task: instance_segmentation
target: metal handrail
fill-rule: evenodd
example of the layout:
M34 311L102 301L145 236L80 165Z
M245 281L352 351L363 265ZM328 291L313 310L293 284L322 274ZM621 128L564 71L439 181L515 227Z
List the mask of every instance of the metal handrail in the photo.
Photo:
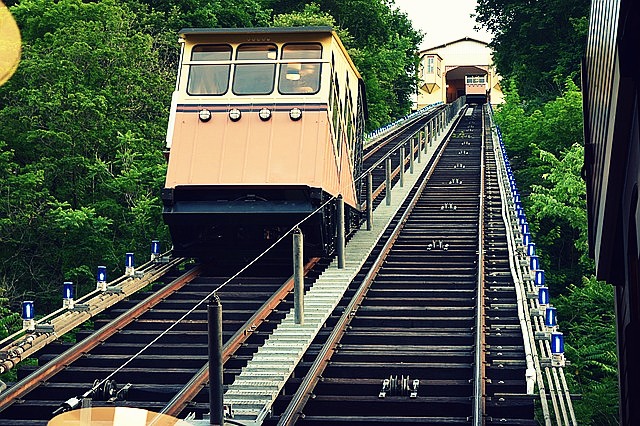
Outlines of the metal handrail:
M473 424L477 426L483 426L485 407L485 394L484 345L484 199L485 177L485 161L484 157L485 153L484 114L483 110L482 119L480 181L479 204L478 233L478 262L476 298L476 325L474 383Z

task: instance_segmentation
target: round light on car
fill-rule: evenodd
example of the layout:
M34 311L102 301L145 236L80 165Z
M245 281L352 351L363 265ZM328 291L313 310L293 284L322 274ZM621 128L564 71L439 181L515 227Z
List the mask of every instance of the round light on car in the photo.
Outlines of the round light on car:
M291 109L289 114L292 121L297 121L301 118L302 114L302 111L298 108L296 107Z
M271 117L271 110L270 110L267 108L262 108L259 112L259 116L262 121L268 121Z
M229 117L233 122L237 122L241 117L241 112L238 108L234 108L229 111Z
M210 111L206 109L203 109L199 111L199 118L202 122L206 122L210 120L211 118L211 113Z

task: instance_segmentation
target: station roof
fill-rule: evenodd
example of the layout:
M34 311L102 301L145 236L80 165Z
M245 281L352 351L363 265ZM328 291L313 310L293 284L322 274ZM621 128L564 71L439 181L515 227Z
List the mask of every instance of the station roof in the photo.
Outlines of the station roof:
M420 55L424 54L433 50L439 49L442 48L458 43L466 41L469 41L474 42L488 46L489 43L487 42L470 37L464 37L459 39L439 45L427 49L421 50Z
M333 32L333 28L329 26L307 26L305 27L264 27L242 28L184 28L179 31L179 35L195 35L218 34L254 34L277 33L289 33L293 34L298 33L329 33Z

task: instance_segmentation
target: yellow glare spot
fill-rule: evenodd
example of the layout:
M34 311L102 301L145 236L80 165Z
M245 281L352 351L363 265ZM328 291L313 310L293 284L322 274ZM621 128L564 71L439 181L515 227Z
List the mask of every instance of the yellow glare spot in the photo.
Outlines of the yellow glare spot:
M21 54L21 39L19 29L8 8L0 0L0 85L4 84L14 73L18 66Z

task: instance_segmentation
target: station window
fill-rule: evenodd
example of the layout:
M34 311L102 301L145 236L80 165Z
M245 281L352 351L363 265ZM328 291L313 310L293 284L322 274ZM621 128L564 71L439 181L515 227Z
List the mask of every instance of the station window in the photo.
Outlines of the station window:
M228 85L230 68L230 64L192 64L189 69L189 74L187 88L187 93L191 95L222 95L228 91ZM228 45L197 45L191 51L191 62L202 61L230 61L233 49Z
M280 94L316 94L320 89L321 63L305 62L288 62L280 65L280 74L278 87ZM304 44L286 44L282 49L282 60L301 59L322 59L322 48L321 44L315 43L306 43Z
M434 58L433 56L429 56L428 58L427 56L427 71L425 71L429 74L433 74L434 72Z
M264 95L272 93L274 86L275 73L276 65L267 62L277 60L277 47L272 44L244 44L237 48L235 69L233 85L233 93L239 95ZM260 63L240 63L244 61Z
M484 84L485 82L485 76L483 75L467 75L466 78L466 83L469 84Z

